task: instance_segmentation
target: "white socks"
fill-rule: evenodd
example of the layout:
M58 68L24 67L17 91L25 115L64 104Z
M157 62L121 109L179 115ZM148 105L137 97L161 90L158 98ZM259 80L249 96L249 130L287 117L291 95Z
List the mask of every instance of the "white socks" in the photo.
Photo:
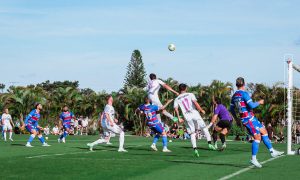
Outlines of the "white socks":
M202 129L207 139L207 141L211 141L211 136L207 128L204 128Z
M123 131L120 133L119 142L119 149L124 149L124 144L125 134Z
M2 133L4 134L4 140L5 142L7 138L5 137L7 136L6 133L7 132Z
M9 132L9 138L12 139L12 132Z
M103 139L99 139L91 144L94 146L98 144L100 144L105 142L107 141Z
M165 110L162 112L162 113L169 118L172 119L174 118L174 116Z
M196 139L196 133L193 133L189 136L191 137L191 141L193 148L197 148Z

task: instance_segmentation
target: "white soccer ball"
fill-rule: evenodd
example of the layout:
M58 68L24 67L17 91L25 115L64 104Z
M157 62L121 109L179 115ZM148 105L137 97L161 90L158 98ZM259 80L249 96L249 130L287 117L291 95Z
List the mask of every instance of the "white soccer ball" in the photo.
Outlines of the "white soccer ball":
M168 48L170 51L175 51L176 48L174 44L170 44L169 43Z
M46 140L48 140L48 137L45 137Z

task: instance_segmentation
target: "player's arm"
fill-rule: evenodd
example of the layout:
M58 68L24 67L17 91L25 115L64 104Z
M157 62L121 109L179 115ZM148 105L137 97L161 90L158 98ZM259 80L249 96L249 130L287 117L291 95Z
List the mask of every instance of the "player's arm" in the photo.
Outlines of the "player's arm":
M214 114L209 125L206 127L209 128L214 124L215 124L218 118L218 114Z
M174 108L175 110L176 115L180 123L183 123L184 121L180 116L178 106Z
M159 84L163 86L163 87L169 91L170 91L177 95L178 97L179 93L174 90L173 89L173 88L168 85L164 82L160 80L158 80Z
M192 101L194 104L197 110L202 113L205 114L205 111L204 111L196 100L192 100Z
M167 101L167 103L160 108L159 107L159 111L165 110L168 105L174 100L172 99L171 99Z
M257 102L253 102L252 98L250 97L248 93L247 92L244 96L244 98L248 106L252 109L256 108L260 105L264 104L264 100L262 99Z
M13 122L12 118L10 118L10 122L13 127L15 126L14 122Z
M114 120L111 119L109 114L107 113L105 113L105 116L106 118L109 122L112 127L114 123Z

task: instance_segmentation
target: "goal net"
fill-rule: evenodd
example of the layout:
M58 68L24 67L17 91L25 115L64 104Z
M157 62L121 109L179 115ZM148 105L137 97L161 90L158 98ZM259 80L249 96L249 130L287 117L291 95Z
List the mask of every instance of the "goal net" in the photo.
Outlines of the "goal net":
M286 59L288 64L288 73L287 94L287 154L290 155L299 154L300 142L300 65L298 65L294 62L292 57L290 57Z

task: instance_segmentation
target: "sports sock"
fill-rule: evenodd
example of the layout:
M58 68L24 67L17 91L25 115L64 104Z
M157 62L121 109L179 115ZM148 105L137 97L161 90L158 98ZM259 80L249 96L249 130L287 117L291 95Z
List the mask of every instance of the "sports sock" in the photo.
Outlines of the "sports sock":
M35 137L35 135L33 134L31 134L28 140L28 143L31 143Z
M5 142L7 138L7 135L5 131L4 133L4 138Z
M160 135L158 134L156 135L155 136L153 140L153 144L156 144L160 137Z
M39 142L40 141L43 145L45 142L44 137L42 135L38 135Z
M171 119L175 118L174 117L173 115L166 111L161 112L166 116Z
M225 142L225 135L221 133L220 132L220 136L219 134L222 144L226 143Z
M213 133L212 137L213 135L213 141L214 143L217 142L217 131L214 130Z
M196 135L197 134L193 133L191 135L191 141L193 148L197 148L196 139Z
M68 136L68 132L66 131L64 131L63 136L64 138Z
M256 160L256 156L258 152L259 148L260 141L258 140L254 140L252 143L252 158L254 155Z
M166 148L167 146L167 136L165 135L162 136L163 147Z
M125 135L123 131L120 133L119 142L119 149L123 149L124 147L124 141L125 137L124 139Z
M211 136L207 128L204 128L202 129L206 137L208 142L211 141Z
M273 149L272 146L271 142L267 134L266 135L262 135L262 138L263 142L265 145L269 150Z
M9 134L9 138L12 139L12 131L10 131Z
M94 146L98 144L104 143L106 141L102 139L99 139L95 141L96 142L90 143Z

